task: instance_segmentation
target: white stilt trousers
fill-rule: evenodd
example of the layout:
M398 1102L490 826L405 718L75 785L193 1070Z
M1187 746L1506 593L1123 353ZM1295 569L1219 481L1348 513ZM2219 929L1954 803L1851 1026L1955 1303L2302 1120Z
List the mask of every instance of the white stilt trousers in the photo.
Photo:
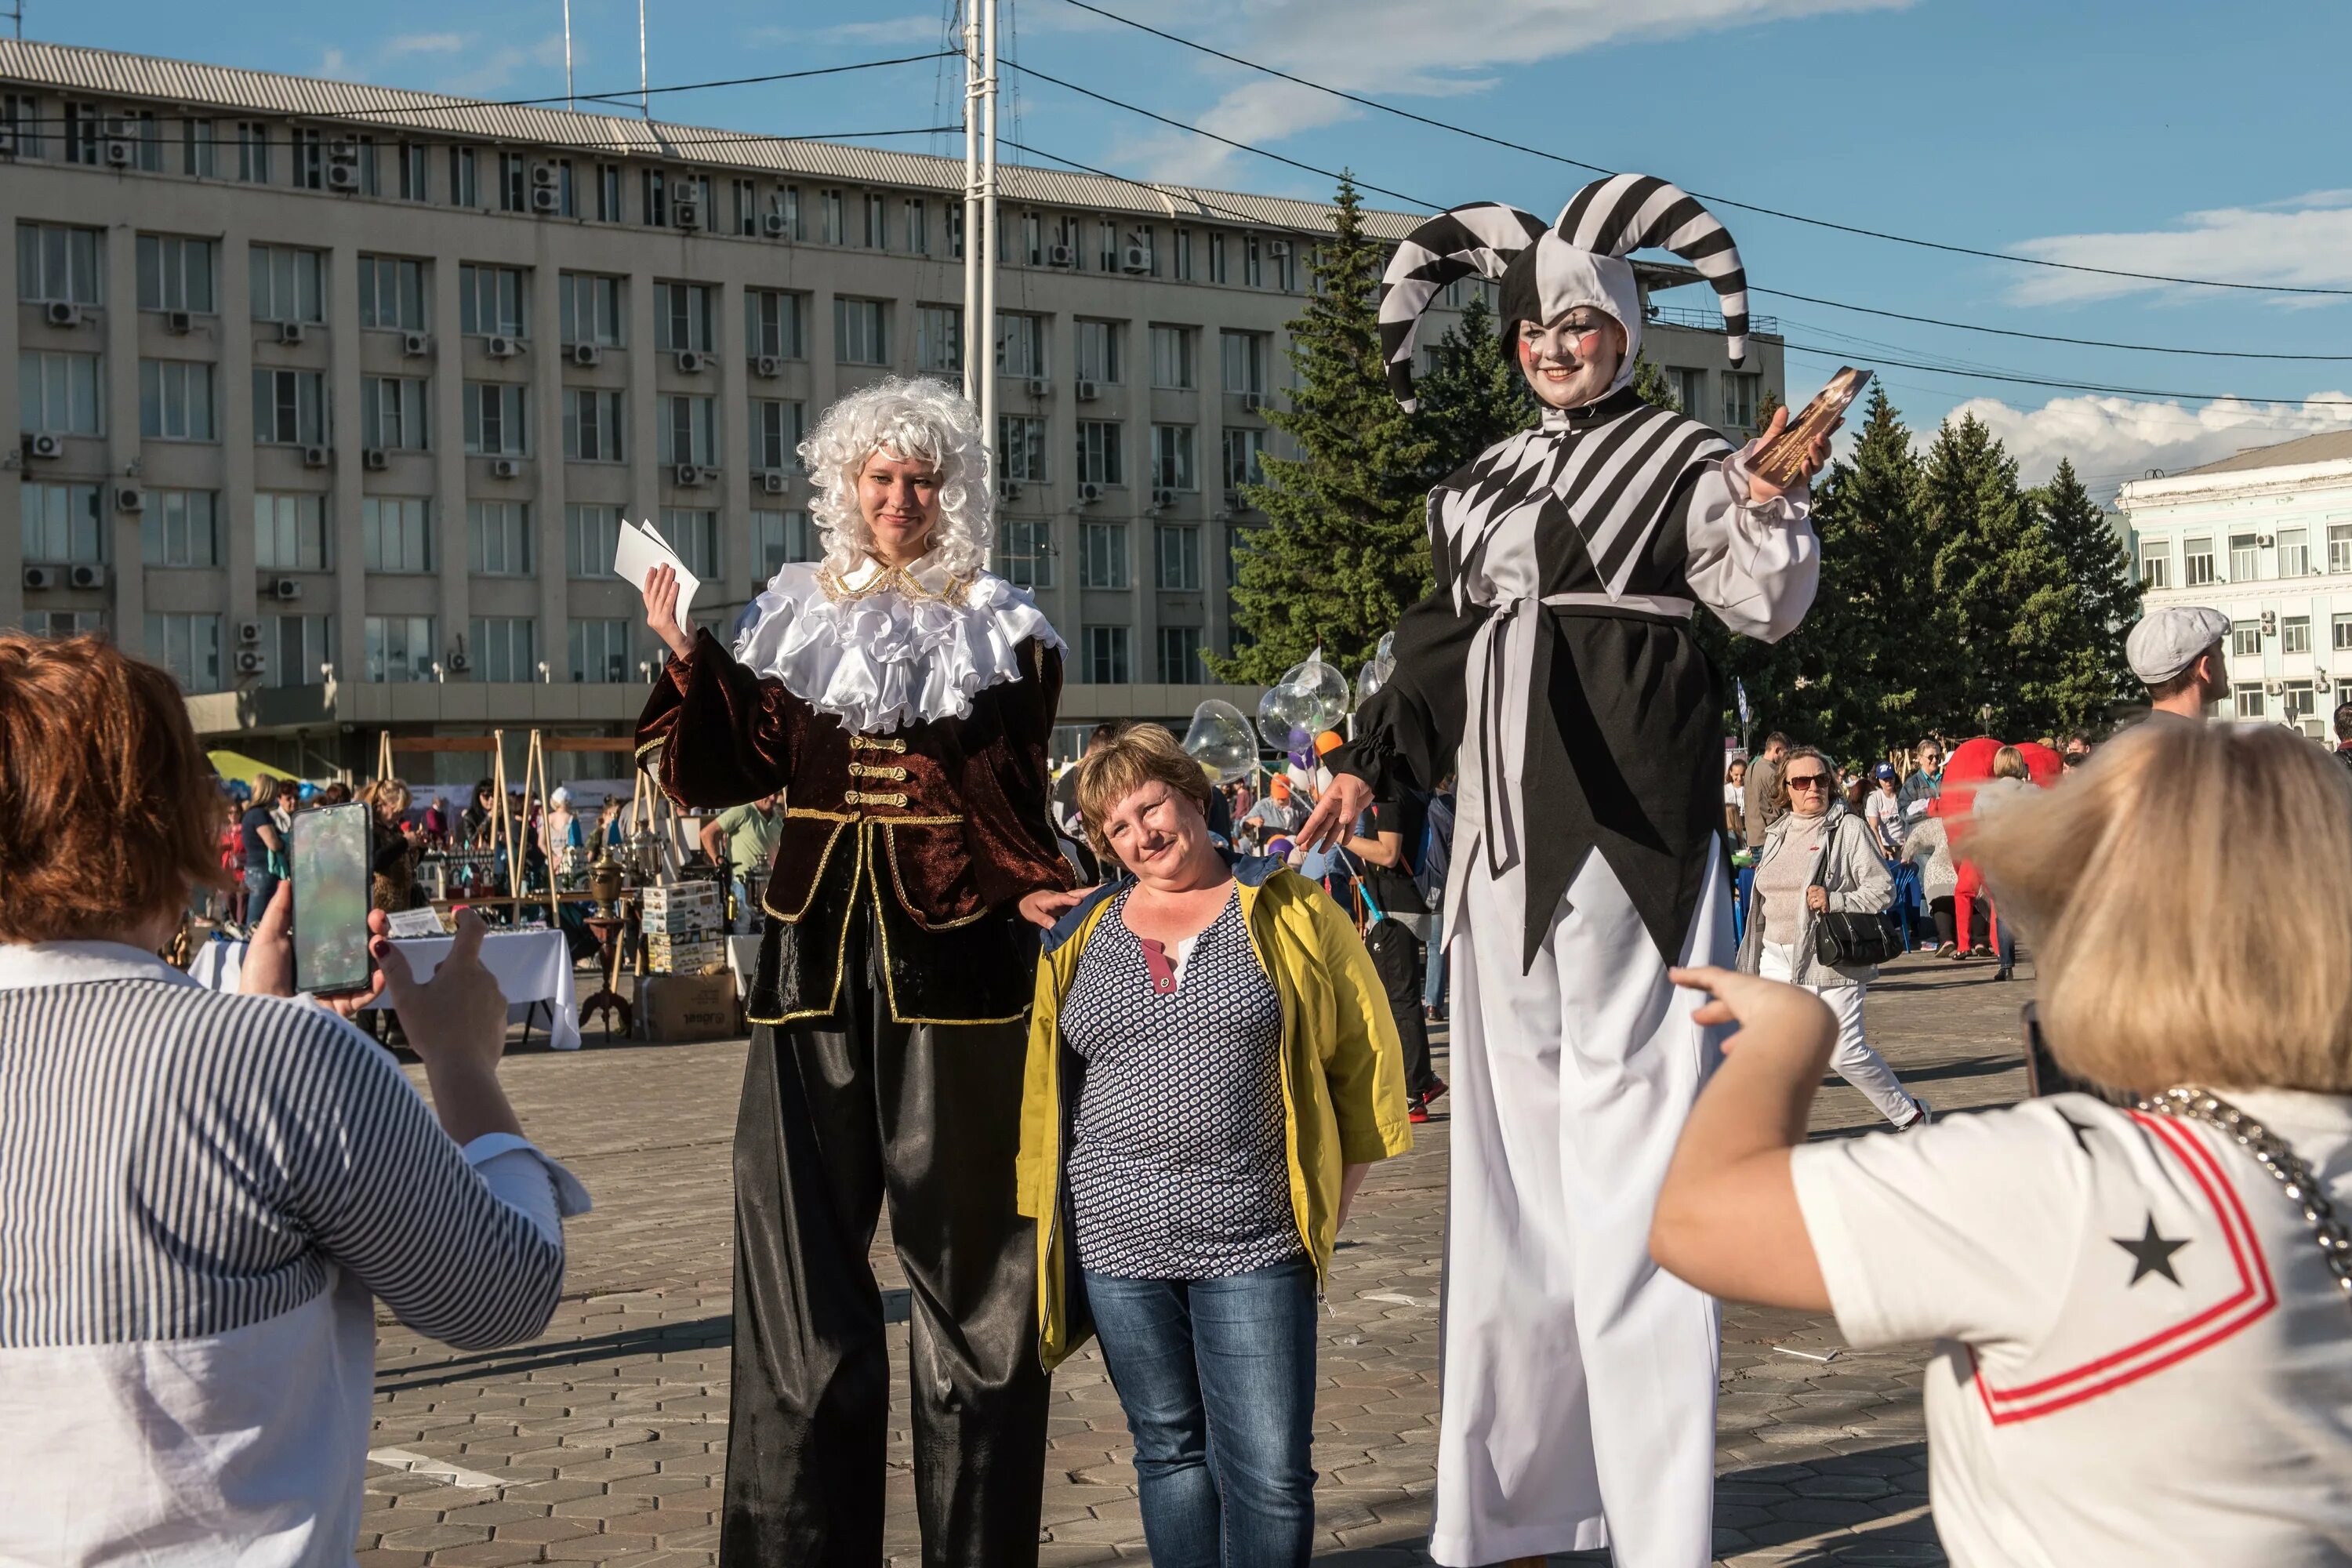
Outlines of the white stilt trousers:
M1527 1555L1612 1546L1617 1568L1703 1568L1713 1559L1711 1513L1719 1342L1717 1304L1651 1263L1646 1237L1664 1173L1697 1089L1717 1058L1715 1035L1690 1021L1702 999L1668 984L1665 965L1613 872L1596 852L1576 876L1531 970L1522 973L1524 905L1520 868L1492 878L1476 847L1454 863L1462 901L1449 947L1453 981L1451 1181L1444 1285L1442 1415L1433 1557L1457 1568ZM1720 864L1712 859L1681 962L1729 963L1733 951L1728 892Z

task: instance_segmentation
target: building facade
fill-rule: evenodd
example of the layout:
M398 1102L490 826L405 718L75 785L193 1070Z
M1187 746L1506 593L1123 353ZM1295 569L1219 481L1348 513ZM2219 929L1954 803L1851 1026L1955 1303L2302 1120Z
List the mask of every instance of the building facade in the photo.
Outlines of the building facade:
M625 731L659 652L609 562L621 519L652 520L707 584L695 615L723 634L781 563L815 557L795 444L831 400L887 374L962 374L961 161L217 68L66 46L0 41L0 143L16 243L16 303L0 324L16 363L16 484L0 488L0 622L51 633L101 629L175 671L201 730L304 772L368 765L378 732ZM1009 165L1003 170L994 374L999 375L997 569L1034 591L1068 642L1070 731L1105 718L1183 719L1208 694L1253 702L1255 692L1207 687L1202 652L1231 650L1234 555L1257 523L1240 493L1275 436L1264 416L1290 384L1286 323L1299 313L1328 206ZM1780 343L1764 321L1740 371L1725 362L1717 319L1654 306L1648 349L1693 411L1744 438L1764 390L1781 394ZM1415 216L1374 211L1367 226L1393 241ZM1696 278L1664 265L1643 270L1652 288Z
M2169 603L2210 605L2231 620L2228 668L2234 690L2230 714L2242 721L2285 723L2316 739L2329 739L2331 712L2352 693L2341 684L2352 679L2352 434L2338 431L2252 449L2198 468L2125 483L2116 503L2127 518L2129 544L2149 609Z

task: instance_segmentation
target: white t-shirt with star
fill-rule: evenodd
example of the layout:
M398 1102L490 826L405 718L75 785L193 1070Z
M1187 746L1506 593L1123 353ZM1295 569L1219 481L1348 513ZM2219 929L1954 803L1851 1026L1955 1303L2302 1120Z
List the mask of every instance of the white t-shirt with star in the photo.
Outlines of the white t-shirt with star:
M1810 1144L1792 1152L1795 1190L1843 1336L1857 1348L1934 1339L1925 1391L1935 1524L1955 1568L2139 1568L2160 1563L2303 1568L2352 1563L2352 1304L2335 1285L2301 1211L2247 1152L2211 1128L2067 1095L1947 1121L1925 1131ZM2352 1215L2352 1100L2307 1094L2252 1091L2223 1096L2291 1142L2344 1214Z

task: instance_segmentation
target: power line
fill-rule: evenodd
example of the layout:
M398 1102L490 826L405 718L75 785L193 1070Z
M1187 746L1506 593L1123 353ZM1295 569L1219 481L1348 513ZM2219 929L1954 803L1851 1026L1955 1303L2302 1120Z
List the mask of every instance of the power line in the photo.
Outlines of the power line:
M2352 399L2260 397L2242 394L2158 390L2078 382L1984 370L1966 370L1888 357L1874 359L1874 364L1969 378L2101 394L2139 399L2200 402L2232 402L2252 405L2301 407L2352 407ZM1786 342L1782 346L1789 352L1814 354L1828 359L1846 360L1853 357L1851 352Z
M1028 155L1079 172L1107 179L1165 198L1169 195L1169 190L1160 185L1114 173L999 135L1000 143ZM1187 187L1182 190L1183 198L1205 212L1231 218L1244 224L1264 226L1261 217L1204 200L1197 193Z
M1925 239L1818 218L1703 192L1690 192L1706 203L1855 236L1939 251L2029 266L2166 284L2294 295L2352 296L2352 289L2264 284L2155 274L2028 257ZM1604 176L1621 172L1421 114L1287 72L1192 40L1080 0L1065 0L1066 4L1206 55L1370 109L1509 150Z
M677 148L875 139L962 131L961 123L881 131L848 131L789 134L727 132L707 136L601 139L570 139L546 145L552 151L612 149L655 155ZM299 150L314 145L293 137L217 138L209 143L215 163L234 155L239 148L263 147ZM439 134L456 139L455 144L463 144L470 133L436 129ZM160 137L153 144L161 150L168 145ZM330 137L314 143L323 149Z
M1749 292L1864 314L1954 330L2063 344L2135 352L2266 361L2352 363L2352 354L2309 354L2202 349L2090 339L1960 322L1859 305L1749 284Z
M821 68L642 89L648 95L671 94L805 79L929 61L951 55L961 58L961 50L942 49L921 54ZM544 97L496 100L454 99L441 103L336 112L335 119L368 118L380 115L437 114L484 109L538 107L569 102L573 95L557 94ZM576 95L579 99L602 103L634 103L640 96L640 89L631 88L625 90Z

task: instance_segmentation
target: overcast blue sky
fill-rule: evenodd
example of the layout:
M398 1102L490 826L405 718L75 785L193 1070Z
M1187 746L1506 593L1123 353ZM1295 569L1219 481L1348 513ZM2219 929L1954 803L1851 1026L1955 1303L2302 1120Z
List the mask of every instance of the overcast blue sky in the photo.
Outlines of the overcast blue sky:
M1182 6L1101 0L1109 8L1307 77L1594 163L1660 174L1693 189L1853 225L2000 251L2179 275L2352 289L2352 175L2345 170L2342 65L2352 41L2352 11L2339 4L1962 4L1951 0L1507 0L1477 5L1413 0L1199 0ZM1725 208L1754 286L2021 331L2202 349L2352 355L2352 300L2140 285L1912 248ZM1129 102L1434 205L1502 198L1550 216L1585 176L1573 170L1363 110L1087 16L1063 0L1004 0L1004 55ZM312 1L28 0L27 37L498 98L562 92L562 0L324 7ZM1906 417L1925 429L1962 405L1991 420L2037 479L2065 454L2104 489L2150 467L2176 468L2352 419L2352 408L2123 398L1977 381L1948 370L1883 371ZM1842 358L1895 358L2162 392L2352 401L2352 363L2270 363L2067 346L1949 331L1759 295L1792 342L1829 352L1790 354L1790 393L1801 398ZM916 54L940 46L952 5L649 1L650 72L656 86ZM1005 135L1125 174L1315 197L1330 183L1006 71ZM804 135L933 126L958 117L957 63L931 61L804 82L664 95L655 111L683 121ZM634 0L573 0L574 76L582 91L633 89L637 76ZM883 143L950 153L961 139L937 134Z

